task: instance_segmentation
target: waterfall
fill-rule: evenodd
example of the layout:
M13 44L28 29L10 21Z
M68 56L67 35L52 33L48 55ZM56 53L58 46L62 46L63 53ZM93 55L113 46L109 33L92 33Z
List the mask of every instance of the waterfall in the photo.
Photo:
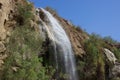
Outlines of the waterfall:
M45 27L47 33L50 40L52 41L54 48L53 50L54 52L55 63L56 63L55 65L57 70L60 71L60 70L66 74L67 76L67 80L78 80L77 74L76 72L76 68L74 55L71 45L70 41L67 35L62 27L58 21L53 17L51 13L50 13L44 9L41 8L41 10L43 13L45 17L45 20L47 21L45 21L41 19L41 20L43 27Z

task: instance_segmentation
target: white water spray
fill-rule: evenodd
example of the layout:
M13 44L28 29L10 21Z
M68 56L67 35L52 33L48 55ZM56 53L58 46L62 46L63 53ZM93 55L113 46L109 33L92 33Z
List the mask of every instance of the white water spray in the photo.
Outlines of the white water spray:
M41 20L43 24L43 25L46 29L48 36L51 40L53 42L54 48L55 51L54 51L56 63L56 67L59 71L59 68L65 68L63 72L68 75L68 79L66 80L78 80L77 74L76 71L75 61L73 52L70 41L64 30L57 20L51 15L53 14L51 14L47 11L41 8L42 12L44 13L46 17L44 18L47 18L48 23L47 23L42 20Z

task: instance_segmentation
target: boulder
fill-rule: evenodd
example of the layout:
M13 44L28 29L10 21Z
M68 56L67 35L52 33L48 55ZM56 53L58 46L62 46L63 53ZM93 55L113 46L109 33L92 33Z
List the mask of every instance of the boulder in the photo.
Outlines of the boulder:
M104 52L106 56L110 62L115 64L117 59L113 52L109 51L111 50L105 48L104 51Z

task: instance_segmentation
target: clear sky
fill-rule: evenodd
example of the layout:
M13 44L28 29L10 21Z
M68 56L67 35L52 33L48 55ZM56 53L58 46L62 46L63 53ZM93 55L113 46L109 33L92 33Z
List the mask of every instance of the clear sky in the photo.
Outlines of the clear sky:
M79 25L89 33L95 32L96 33L101 35L102 36L110 36L114 39L120 41L120 0L32 0L30 1L34 2L35 6L38 7L43 7L43 8L47 6L49 6L56 10L60 16L64 18L73 22L73 24L78 25Z

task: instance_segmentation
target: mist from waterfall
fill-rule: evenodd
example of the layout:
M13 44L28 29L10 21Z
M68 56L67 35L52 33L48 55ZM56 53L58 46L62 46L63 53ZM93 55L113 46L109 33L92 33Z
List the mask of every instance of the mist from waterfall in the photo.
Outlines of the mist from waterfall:
M76 72L76 68L74 55L71 45L70 41L67 35L62 27L58 21L53 17L51 13L50 13L44 9L41 8L41 10L44 14L46 19L45 18L46 22L43 20L41 20L41 21L43 25L43 28L44 26L50 40L52 41L54 49L53 48L54 53L55 63L56 68L59 72L60 70L65 74L67 74L67 80L78 80L78 77Z

